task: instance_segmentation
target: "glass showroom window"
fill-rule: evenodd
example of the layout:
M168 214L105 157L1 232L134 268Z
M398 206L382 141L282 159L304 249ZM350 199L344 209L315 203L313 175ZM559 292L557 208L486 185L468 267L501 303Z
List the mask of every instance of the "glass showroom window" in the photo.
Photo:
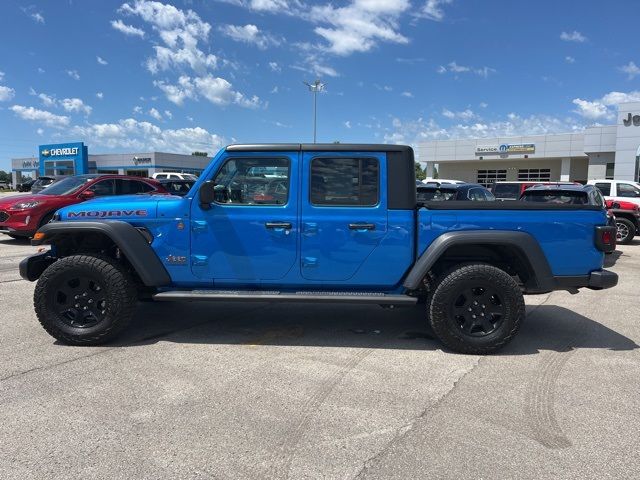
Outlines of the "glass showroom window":
M477 170L477 182L487 188L491 187L495 182L500 181L506 181L506 176L507 172L505 168L500 170Z

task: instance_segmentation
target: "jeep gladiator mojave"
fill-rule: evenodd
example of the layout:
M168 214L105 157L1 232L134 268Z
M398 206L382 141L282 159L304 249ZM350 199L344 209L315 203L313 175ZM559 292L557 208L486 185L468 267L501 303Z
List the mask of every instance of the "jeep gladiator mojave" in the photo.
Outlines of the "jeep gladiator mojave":
M607 226L605 210L589 205L555 205L514 202L416 202L414 151L405 145L281 144L277 145L234 145L221 149L186 196L126 196L98 199L60 209L35 235L33 245L50 244L52 249L21 261L21 277L37 283L34 295L36 315L47 332L64 343L90 346L114 338L131 320L138 298L168 301L344 302L392 307L425 303L426 316L438 338L453 351L484 355L500 348L514 336L525 316L523 294L587 288L601 289L615 286L618 275L602 269L604 253L615 248L615 227Z

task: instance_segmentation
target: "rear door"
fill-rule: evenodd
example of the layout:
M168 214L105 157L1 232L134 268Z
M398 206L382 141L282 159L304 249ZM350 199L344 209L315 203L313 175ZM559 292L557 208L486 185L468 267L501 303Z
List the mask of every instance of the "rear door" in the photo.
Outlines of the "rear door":
M361 153L345 152L304 152L302 164L302 186L301 273L304 279L324 281L344 281L353 277L385 236L387 229L387 204L386 189L382 187L382 179L386 178L386 154L366 152Z

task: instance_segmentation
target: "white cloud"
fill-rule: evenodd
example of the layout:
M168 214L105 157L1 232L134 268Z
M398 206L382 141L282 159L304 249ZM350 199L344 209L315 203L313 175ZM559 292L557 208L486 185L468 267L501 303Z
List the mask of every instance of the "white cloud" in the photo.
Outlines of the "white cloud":
M68 112L83 113L87 115L91 114L93 108L83 103L85 102L78 98L66 98L60 101L60 105Z
M39 71L37 72L41 74L45 73L45 70L43 68L39 67L38 67L37 71Z
M281 70L281 68L277 62L269 62L269 64L268 64L270 69L275 72L280 72ZM0 79L1 81L1 77Z
M42 23L44 26L44 16L39 12L34 12L29 15L33 21L37 23Z
M565 58L565 62L571 64L575 63L575 58L571 56L566 56Z
M574 30L573 32L567 32L563 31L560 36L561 40L570 42L583 43L587 41L587 37L583 35L583 34L579 32Z
M162 120L162 116L158 110L154 108L151 108L148 112L149 115L155 119L159 121Z
M456 119L462 120L464 122L468 122L472 120L479 118L472 110L466 109L462 111L454 112L443 107L442 114L443 116L451 120Z
M119 20L112 20L110 23L113 28L128 36L137 36L144 39L145 33L143 30L130 25L125 24L125 23L118 19Z
M2 81L4 79L5 73L1 71L0 72L0 81Z
M77 70L66 70L67 75L69 75L72 79L77 80L81 79L80 78L80 76Z
M138 0L134 4L125 3L118 9L121 13L139 16L143 20L151 25L158 34L163 44L154 46L155 56L147 59L146 65L148 70L153 74L173 68L187 66L199 73L203 73L209 68L216 68L218 60L215 55L205 53L198 48L198 41L207 41L211 27L209 23L202 21L198 14L191 10L184 11L173 6L154 1Z
M274 86L270 92L271 94L275 94L279 93L279 88L278 86Z
M414 98L414 96L411 92L407 91L403 91L401 94L401 96L408 98Z
M325 52L341 56L347 56L353 53L369 51L381 42L405 44L410 41L398 31L399 23L399 16L410 8L409 0L352 0L347 6L337 8L330 4L312 7L308 15L310 21L322 25L315 28L314 32L323 38L327 43L320 46Z
M252 24L248 24L243 26L230 25L226 25L220 28L221 32L225 35L236 41L254 45L263 50L271 46L276 46L280 44L280 41L271 35L262 31L256 26Z
M442 21L445 15L442 7L451 4L454 0L427 0L424 4L420 9L419 13L416 14L416 16L424 18L435 21Z
M453 61L446 65L447 66L441 65L435 70L440 74L444 74L448 72L455 74L455 75L472 73L482 77L486 79L491 74L496 72L496 70L488 66L478 67L460 65L455 61Z
M434 119L419 118L415 120L402 121L398 119L393 119L392 128L385 131L383 138L387 143L403 143L414 144L418 142L430 140L462 138L484 138L561 133L569 131L578 131L584 129L583 125L570 118L565 119L544 115L534 115L523 117L512 113L502 120L487 122L478 122L467 124L455 124L448 128L441 127Z
M591 101L579 98L575 99L571 102L578 107L574 112L585 118L592 120L604 119L611 120L615 118L616 111L615 107L620 103L640 101L640 91L622 92L613 91L606 94L602 97Z
M344 125L347 129L351 129L352 127L352 125L350 121L346 121L345 120Z
M164 110L164 111L165 116L169 119L172 119L173 117L173 116L172 112L168 110Z
M632 61L631 60L628 64L620 67L619 66L619 70L627 74L628 78L628 80L633 80L636 76L640 75L640 67L639 67Z
M97 62L101 65L107 65L108 63L108 62L99 56L96 57Z
M37 96L45 107L53 107L57 106L58 102L54 95L53 96L43 93L38 93L31 87L29 91L29 95Z
M260 11L275 12L290 12L290 7L289 3L285 0L250 0L249 7L254 10Z
M483 109L488 107L489 106L488 103L484 102L481 102L478 104L480 108L484 108Z
M33 107L27 107L20 105L13 105L10 109L19 117L25 120L46 124L45 125L58 128L67 126L69 123L69 117L54 114L48 111L36 109Z
M97 91L96 96L98 99L103 99L104 96L103 92L98 92Z
M93 145L111 148L131 148L137 150L159 150L180 153L189 153L195 150L209 149L214 150L221 147L225 142L221 136L209 132L201 127L196 127L176 129L163 129L149 122L127 118L114 123L79 125L70 129L70 135L82 138Z
M185 99L196 99L202 96L214 104L220 106L225 106L231 104L235 104L247 108L256 108L262 106L260 99L256 96L248 97L232 88L232 84L226 80L209 74L205 76L192 78L188 76L181 76L178 80L178 84L169 84L163 81L157 81L153 84L161 89L165 94L169 100L178 105L182 105Z
M36 131L37 134L39 135L43 135L44 133L44 129L40 128L39 127Z
M9 101L14 98L15 94L15 90L12 88L5 86L0 85L0 101Z
M138 106L135 106L133 109L133 114L141 114L143 111L142 107Z

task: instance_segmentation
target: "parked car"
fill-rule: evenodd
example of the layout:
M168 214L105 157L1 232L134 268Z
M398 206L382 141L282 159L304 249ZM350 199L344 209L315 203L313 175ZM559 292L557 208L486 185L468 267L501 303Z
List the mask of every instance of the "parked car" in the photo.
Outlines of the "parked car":
M195 180L176 180L173 179L169 180L160 180L159 182L170 194L174 195L183 196L187 194L195 183Z
M615 180L589 180L587 183L591 185L595 185L602 193L606 200L610 200L619 201L617 200L627 201L635 204L640 205L640 183L631 181Z
M494 183L490 189L498 201L499 200L519 200L523 192L534 185L576 185L576 182L550 182L528 181L500 181Z
M440 186L432 185L425 185L417 187L417 198L418 202L459 200L457 201L495 201L495 197L488 189L481 185L477 184L462 183L460 184L445 184Z
M176 180L189 180L196 181L198 176L191 174L187 173L171 172L157 172L152 175L152 178L158 180L169 180L167 179Z
M30 191L32 186L35 182L35 179L30 178L16 185L16 190L19 192L28 192Z
M616 286L617 274L603 270L603 253L615 248L615 227L607 226L605 210L591 205L558 205L521 202L431 202L423 209L416 199L414 156L411 147L394 145L302 144L259 145L226 146L215 156L187 197L142 195L137 198L104 198L60 209L52 221L38 230L32 245L51 244L51 250L28 258L20 263L21 277L37 282L34 300L37 317L48 333L65 344L94 345L114 338L131 320L139 296L159 301L313 302L411 306L423 299L434 334L453 351L477 354L493 353L514 338L525 316L523 293L540 293L556 290L601 289ZM261 189L272 184L278 191L269 198ZM261 171L277 172L271 179L256 174Z
M615 216L615 221L617 229L617 243L622 244L627 244L631 242L636 234L640 233L640 206L631 202L619 200L606 200L607 209Z
M466 182L458 180L444 179L438 178L437 179L431 178L427 178L421 182L426 185L435 185L437 186L445 184L462 184L466 183Z
M64 176L39 176L32 185L30 190L32 194L38 193L57 181L66 177Z
M11 187L11 185L7 182L0 182L0 190L4 190L12 188Z
M76 176L67 176L36 194L10 196L0 199L0 232L15 238L32 236L38 228L48 223L59 208L78 203L100 196L121 195L143 193L168 193L157 181L136 177L109 175L89 174Z

